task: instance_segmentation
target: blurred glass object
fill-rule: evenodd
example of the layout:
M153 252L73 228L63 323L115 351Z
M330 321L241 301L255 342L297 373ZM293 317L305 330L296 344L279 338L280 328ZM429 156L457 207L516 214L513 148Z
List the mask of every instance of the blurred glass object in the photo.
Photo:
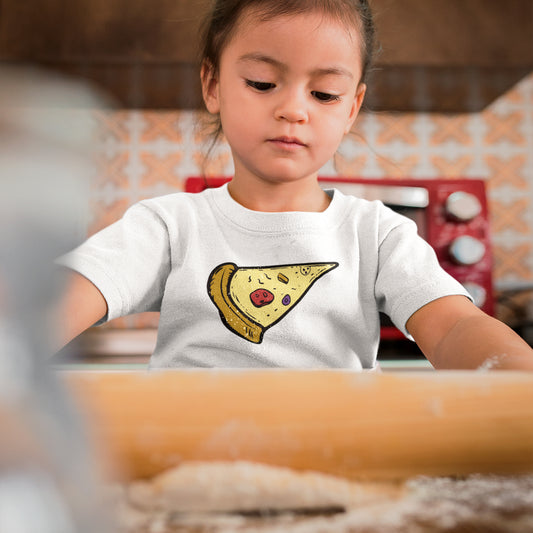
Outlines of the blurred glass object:
M49 367L54 339L54 308L61 290L54 264L55 258L80 243L84 237L88 211L87 193L94 170L96 125L94 119L96 109L109 106L104 98L91 88L77 81L60 78L43 71L18 67L0 67L0 533L89 533L110 531L103 504L100 500L97 473L101 470L93 453L83 420L72 399Z

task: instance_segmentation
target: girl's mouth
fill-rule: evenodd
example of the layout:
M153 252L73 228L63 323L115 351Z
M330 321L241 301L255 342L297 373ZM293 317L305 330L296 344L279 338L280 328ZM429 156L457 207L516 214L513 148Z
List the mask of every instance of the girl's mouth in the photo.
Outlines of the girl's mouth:
M307 146L304 142L299 139L295 137L290 137L282 136L280 137L268 139L268 142L277 147L284 150L295 150Z

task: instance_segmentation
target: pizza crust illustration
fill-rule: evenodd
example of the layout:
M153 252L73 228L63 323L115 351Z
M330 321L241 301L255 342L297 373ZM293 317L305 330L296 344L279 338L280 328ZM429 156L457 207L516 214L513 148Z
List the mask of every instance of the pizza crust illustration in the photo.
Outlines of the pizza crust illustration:
M208 282L208 294L219 311L223 323L232 331L244 339L257 344L262 342L264 332L284 317L303 297L315 282L322 276L337 267L339 263L320 263L296 264L261 267L239 267L233 263L223 263L215 268L210 274Z

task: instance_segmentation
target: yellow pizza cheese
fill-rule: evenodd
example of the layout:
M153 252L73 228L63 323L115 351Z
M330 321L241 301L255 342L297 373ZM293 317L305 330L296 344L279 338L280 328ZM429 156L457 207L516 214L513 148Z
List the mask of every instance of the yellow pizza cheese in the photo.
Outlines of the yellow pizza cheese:
M297 304L316 281L327 272L337 267L339 263L321 263L297 264L262 267L239 267L233 263L222 263L211 272L208 283L208 292L211 299L218 309L223 323L236 334L251 342L258 343L262 341L264 331L279 321Z

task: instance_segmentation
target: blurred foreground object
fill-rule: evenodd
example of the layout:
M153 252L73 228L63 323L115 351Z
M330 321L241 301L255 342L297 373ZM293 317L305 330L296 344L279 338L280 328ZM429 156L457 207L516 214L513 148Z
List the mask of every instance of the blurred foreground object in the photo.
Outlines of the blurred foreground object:
M446 371L427 373L368 373L339 369L188 369L146 373L124 371L66 373L62 376L90 415L95 433L117 463L122 462L122 480L146 479L188 461L248 461L298 470L309 470L356 480L403 480L418 475L434 476L480 474L533 474L533 373L513 371Z
M97 497L96 466L81 419L70 397L48 367L54 330L52 310L60 289L54 269L54 259L79 243L84 234L87 191L92 170L95 131L91 113L96 108L104 105L94 91L75 81L57 78L44 72L30 69L0 67L0 425L2 432L0 443L0 531L8 533L90 533L107 531Z

